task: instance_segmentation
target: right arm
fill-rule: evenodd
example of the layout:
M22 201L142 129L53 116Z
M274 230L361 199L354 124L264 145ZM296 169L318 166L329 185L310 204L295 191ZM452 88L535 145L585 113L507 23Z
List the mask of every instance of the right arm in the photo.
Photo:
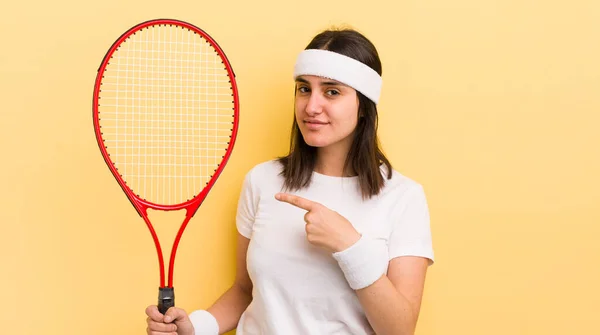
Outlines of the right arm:
M242 235L238 233L236 257L236 276L232 287L225 292L207 311L213 315L217 321L219 328L219 334L223 334L231 330L235 329L243 312L244 312L252 300L252 283L249 277L246 266L246 256L248 247L250 240ZM170 308L164 316L159 312L156 306L150 306L146 309L148 329L146 334L153 335L171 334L175 331L180 335L194 335L194 329L190 320L186 312L179 308L174 307ZM167 321L162 318L168 316Z
M234 283L207 311L211 313L216 319L219 326L219 333L223 334L231 330L235 329L243 312L244 312L252 300L252 291L253 285L248 274L246 263L246 259L247 251L250 240L242 235L238 233L236 259L236 275Z

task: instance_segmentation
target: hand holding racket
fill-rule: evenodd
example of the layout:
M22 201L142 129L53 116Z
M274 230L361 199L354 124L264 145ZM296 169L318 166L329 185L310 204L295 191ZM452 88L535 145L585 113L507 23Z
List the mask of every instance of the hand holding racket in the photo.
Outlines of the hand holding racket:
M233 71L224 53L215 41L201 29L182 21L162 19L144 22L128 30L113 44L101 63L95 84L93 100L93 115L95 134L103 157L113 175L150 230L158 254L160 277L158 309L163 314L174 305L173 274L176 251L183 232L221 173L232 151L237 133L239 114L238 92ZM186 216L178 231L171 250L167 283L165 283L165 270L162 250L156 233L148 217L148 208L167 211L186 209Z
M176 307L170 308L164 315L159 312L156 306L149 306L146 310L148 328L147 326L147 334L167 334L177 333L177 335L194 335L195 331L194 327L186 311Z

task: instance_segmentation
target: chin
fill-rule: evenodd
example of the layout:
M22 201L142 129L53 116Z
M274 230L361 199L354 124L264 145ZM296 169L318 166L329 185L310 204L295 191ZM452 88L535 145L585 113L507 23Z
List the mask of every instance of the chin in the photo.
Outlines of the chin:
M303 138L306 144L312 147L317 147L317 148L321 147L325 147L329 145L330 143L331 142L319 136L312 136L308 135L310 136L303 136Z

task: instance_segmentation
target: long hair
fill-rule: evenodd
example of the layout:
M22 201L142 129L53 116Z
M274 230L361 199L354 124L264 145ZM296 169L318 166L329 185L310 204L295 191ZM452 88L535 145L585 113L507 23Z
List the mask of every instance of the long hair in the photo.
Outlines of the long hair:
M358 177L361 192L364 199L377 195L384 185L385 181L379 166L384 163L387 168L386 178L390 179L392 175L392 166L381 150L377 136L378 118L377 108L375 103L357 91L359 101L358 116L358 122L354 132L353 140L344 165L344 172L351 167ZM366 37L354 30L348 29L341 30L326 30L315 36L305 49L320 49L335 52L352 58L365 64L381 75L382 67L376 48ZM283 166L281 174L284 178L284 189L298 190L309 186L316 162L317 154L317 148L309 146L304 140L295 117L294 118L291 133L290 147L288 155L277 159Z

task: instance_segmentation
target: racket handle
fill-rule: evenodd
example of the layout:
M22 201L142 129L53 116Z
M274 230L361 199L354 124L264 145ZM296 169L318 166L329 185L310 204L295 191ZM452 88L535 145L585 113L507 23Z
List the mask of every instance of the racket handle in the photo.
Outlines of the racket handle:
M158 308L159 311L163 314L165 314L170 307L174 307L174 302L175 298L174 293L174 288L172 287L168 287L160 288L159 286Z

